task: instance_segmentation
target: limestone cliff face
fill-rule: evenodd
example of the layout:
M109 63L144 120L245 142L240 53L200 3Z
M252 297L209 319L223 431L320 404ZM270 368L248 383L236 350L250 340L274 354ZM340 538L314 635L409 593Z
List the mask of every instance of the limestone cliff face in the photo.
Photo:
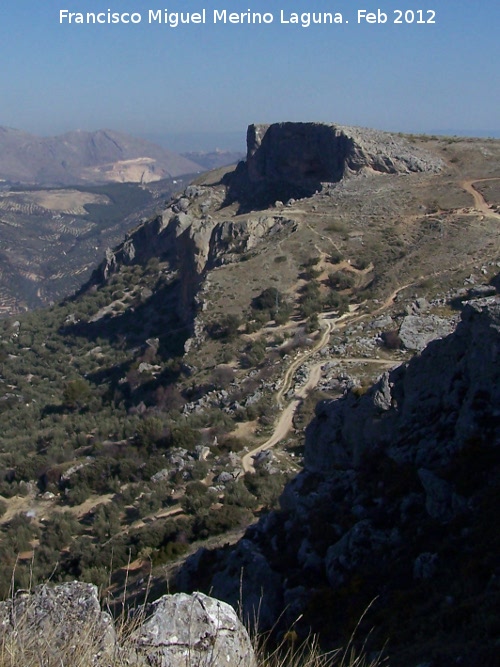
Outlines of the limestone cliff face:
M227 219L216 211L223 202L223 195L211 187L189 186L181 196L173 199L165 210L155 218L143 224L127 236L124 242L113 251L108 250L105 259L93 276L93 282L102 282L119 269L121 264L145 263L153 257L169 263L171 271L178 272L180 291L178 316L188 325L192 322L195 311L195 298L202 281L209 270L222 264L239 260L244 253L256 247L266 237L295 230L297 223L283 216L268 214L253 214L240 219Z
M374 130L323 123L303 123L287 122L268 125L250 125L247 132L247 161L248 177L251 183L274 182L308 183L337 182L346 176L367 169L384 173L435 172L441 168L441 162L421 149L412 146L401 137Z
M245 163L240 163L236 172L226 179L228 187L227 201L240 203L240 211L263 209L279 201L309 197L325 186L362 173L405 174L413 172L439 172L443 165L442 161L426 151L411 144L401 136L375 130L322 123L283 122L269 125L261 124L249 125L247 133L247 157Z

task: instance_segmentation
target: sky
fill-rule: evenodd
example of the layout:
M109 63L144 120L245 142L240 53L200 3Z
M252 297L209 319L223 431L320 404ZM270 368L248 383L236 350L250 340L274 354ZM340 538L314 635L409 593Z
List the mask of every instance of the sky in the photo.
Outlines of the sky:
M151 138L184 137L187 150L190 136L209 134L223 144L224 138L241 136L243 150L246 126L252 122L323 121L398 131L498 134L500 130L500 2L494 0L332 0L91 0L2 0L0 8L0 49L3 55L0 70L0 124L44 135L58 134L67 130L109 128ZM118 14L135 13L142 21L132 24L78 24L60 20L60 11L105 13L109 10ZM175 26L148 22L149 10L189 14L206 11L206 23ZM239 13L258 12L272 17L274 21L263 24L213 23L214 10ZM342 24L316 24L305 27L290 22L293 12L320 15L325 12L342 14ZM386 23L357 20L360 10L387 15ZM394 23L400 13L402 23Z

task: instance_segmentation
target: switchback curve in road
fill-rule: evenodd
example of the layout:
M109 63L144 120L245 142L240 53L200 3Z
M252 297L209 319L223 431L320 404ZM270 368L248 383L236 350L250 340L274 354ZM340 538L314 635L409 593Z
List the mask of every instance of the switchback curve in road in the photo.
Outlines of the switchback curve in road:
M477 183L500 180L497 176L490 178L477 179L469 180L465 180L461 182L461 187L473 197L474 203L474 208L485 215L500 219L500 215L492 210L490 205L486 201L484 197L481 193L474 185Z

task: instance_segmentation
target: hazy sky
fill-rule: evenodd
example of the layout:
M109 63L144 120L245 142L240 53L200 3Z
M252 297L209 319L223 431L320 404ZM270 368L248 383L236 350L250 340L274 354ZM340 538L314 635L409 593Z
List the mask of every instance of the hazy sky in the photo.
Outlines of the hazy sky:
M248 123L290 120L319 120L405 131L500 131L500 2L496 0L378 0L170 0L2 0L0 11L0 48L2 52L0 108L0 124L43 134L53 134L74 128L91 129L106 127L138 134L160 135L168 133L244 131ZM134 25L78 25L58 22L61 8L73 12L137 12L143 21ZM213 10L269 12L275 19L268 25L213 24ZM172 26L148 23L148 11L199 12L205 7L207 24ZM341 25L312 25L308 28L280 22L280 10L288 20L292 12L341 12L345 23ZM416 18L430 19L435 11L435 24L395 24L395 9L412 10ZM386 24L357 24L358 9L377 11L377 7L388 15Z

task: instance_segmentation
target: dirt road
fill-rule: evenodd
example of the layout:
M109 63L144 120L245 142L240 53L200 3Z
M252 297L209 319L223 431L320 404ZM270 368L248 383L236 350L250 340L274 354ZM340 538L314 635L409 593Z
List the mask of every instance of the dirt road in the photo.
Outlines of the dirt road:
M477 183L500 180L500 178L483 178L485 179L467 180L461 182L460 186L474 198L474 208L482 214L500 219L500 214L494 212L484 198L484 196L476 189L475 184Z
M244 472L254 472L253 459L259 452L272 447L285 437L291 428L295 411L309 390L317 385L321 376L322 362L316 364L310 368L308 380L299 390L292 401L282 411L271 437L263 443L246 454L242 458L242 467ZM348 312L334 320L329 319L332 315L325 314L319 317L325 326L321 336L312 348L304 354L300 355L290 366L285 373L282 385L276 396L278 405L281 409L283 397L291 388L295 372L311 357L328 343L332 331L345 325L346 321L354 317L358 306L351 307Z

